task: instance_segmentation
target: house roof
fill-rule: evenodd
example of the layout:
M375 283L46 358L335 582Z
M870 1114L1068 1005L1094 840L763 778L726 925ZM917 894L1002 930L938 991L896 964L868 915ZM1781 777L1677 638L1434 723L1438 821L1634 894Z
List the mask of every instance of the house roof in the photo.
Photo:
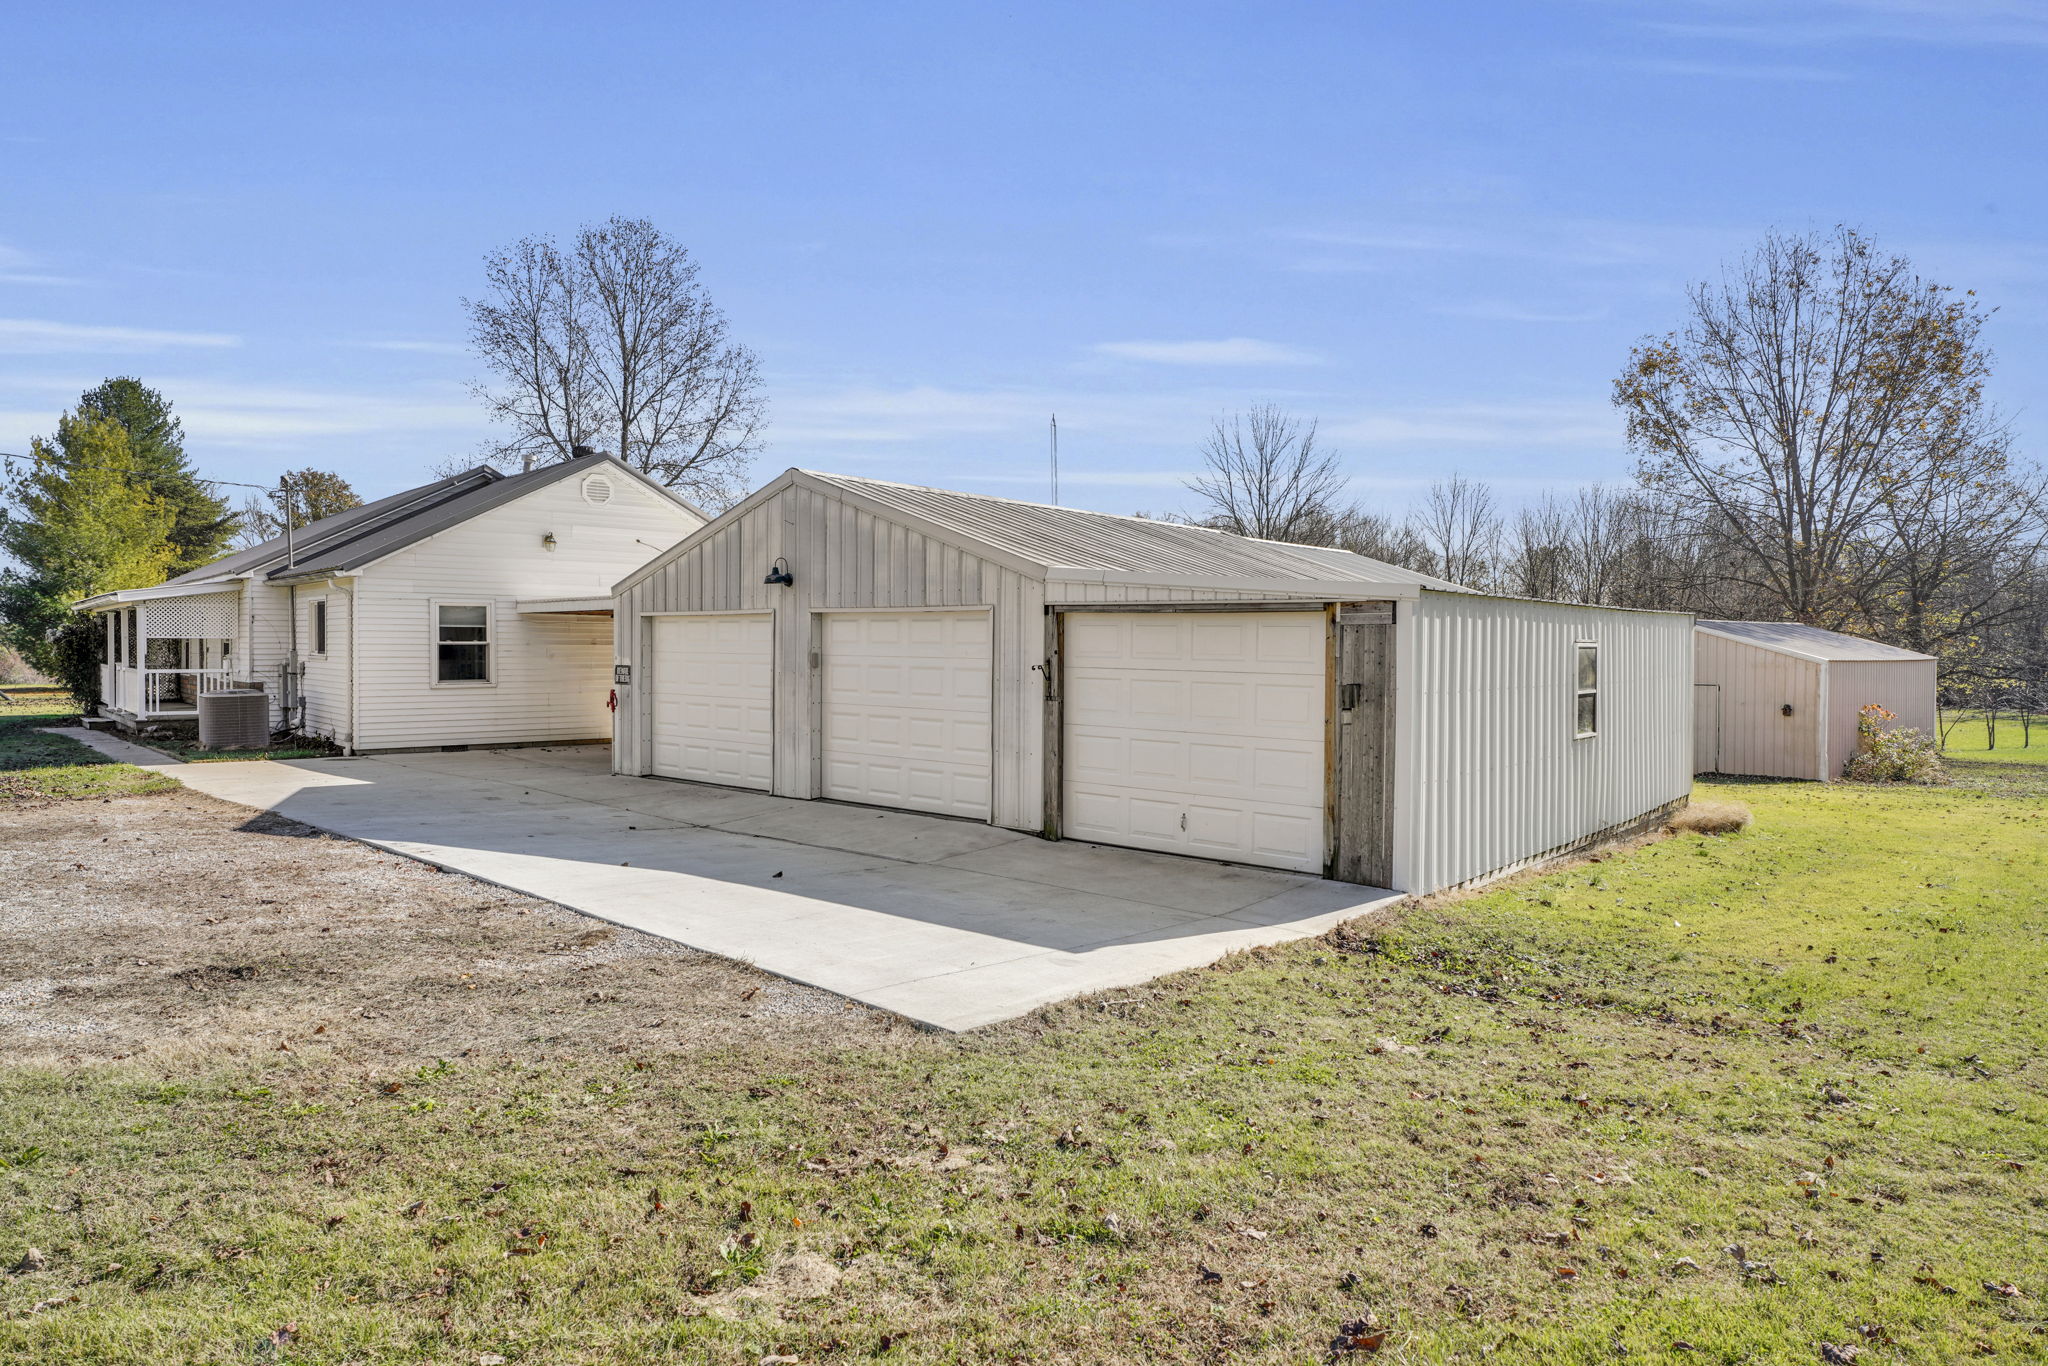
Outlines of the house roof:
M1440 590L1469 591L1449 581L1337 549L1254 539L1198 526L1031 503L997 497L813 471L793 470L790 474L841 491L1044 568L1052 579L1074 570L1260 581L1349 582L1371 585L1407 584Z
M354 570L572 474L580 475L604 465L617 469L708 521L708 515L612 456L601 455L563 461L511 477L481 466L315 521L294 531L288 560L286 538L281 536L173 578L164 587L212 584L243 577L280 579Z
M1698 629L1770 650L1811 659L1853 661L1929 661L1936 657L1858 637L1797 623L1746 622L1701 619L1695 624Z

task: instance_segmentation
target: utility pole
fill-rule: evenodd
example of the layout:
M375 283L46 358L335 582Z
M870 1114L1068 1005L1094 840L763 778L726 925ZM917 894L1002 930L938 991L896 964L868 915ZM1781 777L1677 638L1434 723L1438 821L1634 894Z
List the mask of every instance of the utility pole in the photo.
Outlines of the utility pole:
M1052 413L1050 425L1050 446L1051 502L1055 505L1059 504L1058 430L1056 413Z

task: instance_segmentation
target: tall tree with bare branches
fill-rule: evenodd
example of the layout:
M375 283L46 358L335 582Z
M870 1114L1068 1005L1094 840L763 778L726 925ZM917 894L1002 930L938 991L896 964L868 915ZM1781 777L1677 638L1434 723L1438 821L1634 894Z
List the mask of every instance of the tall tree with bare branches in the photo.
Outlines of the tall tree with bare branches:
M1501 523L1493 492L1487 484L1455 475L1433 483L1410 521L1430 553L1433 573L1452 582L1475 587L1486 587L1494 568L1501 536Z
M1202 449L1205 471L1188 481L1188 487L1206 503L1206 515L1197 519L1215 528L1262 539L1328 544L1338 517L1337 497L1345 485L1336 454L1318 445L1316 420L1297 418L1276 405L1264 404L1216 419Z
M1919 278L1904 257L1883 254L1852 228L1821 236L1772 233L1718 282L1694 285L1682 329L1638 344L1614 388L1644 487L1702 536L1726 538L1741 552L1731 567L1778 615L1831 627L1852 621L1856 608L1852 562L1899 488L1941 479L1997 434L1981 395L1990 360L1978 337L1986 316L1971 297Z
M716 505L732 500L742 485L749 459L761 445L767 408L752 351L732 340L727 319L698 281L699 268L685 248L645 220L617 217L581 229L566 249L547 237L528 237L486 256L487 291L481 299L464 299L473 346L497 379L476 391L507 434L487 452L495 462L532 466L567 459L578 444L610 450L656 479Z

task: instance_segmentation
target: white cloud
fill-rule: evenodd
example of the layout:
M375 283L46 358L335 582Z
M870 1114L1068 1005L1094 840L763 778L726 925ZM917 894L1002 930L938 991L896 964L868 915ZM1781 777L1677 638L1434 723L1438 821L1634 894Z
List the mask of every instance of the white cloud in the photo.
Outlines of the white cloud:
M60 352L137 352L179 348L218 348L241 346L241 338L229 334L173 331L110 326L77 325L44 320L0 319L0 352L12 354L42 354Z
M1468 404L1385 409L1332 418L1322 424L1322 435L1333 444L1366 447L1396 447L1412 449L1470 448L1480 451L1509 452L1537 447L1564 447L1602 453L1618 451L1622 445L1622 423L1606 405L1560 402L1520 404Z
M415 340L394 339L345 343L350 346L366 349L400 352L453 355L469 354L469 348L461 343Z
M487 423L482 408L450 389L439 388L409 393L362 394L338 391L199 381L166 381L161 387L173 396L190 438L223 446L261 445L307 438L480 431Z
M1309 351L1261 340L1241 337L1218 340L1105 342L1097 344L1091 349L1099 355L1158 364L1192 366L1286 366L1319 364L1321 359Z
M1803 65L1726 63L1671 60L1650 60L1627 64L1633 69L1650 75L1736 80L1782 81L1812 83L1848 81L1851 73L1834 69Z
M1433 310L1441 315L1461 317L1485 321L1540 324L1588 323L1602 320L1609 316L1607 310L1557 311L1532 308L1503 301L1474 301L1468 303L1445 305Z
M1819 5L1789 6L1776 3L1744 6L1715 3L1695 7L1708 17L1692 21L1652 21L1646 26L1673 36L1777 44L1837 43L1846 40L1869 39L1961 44L2048 44L2048 11L2036 0L1822 0Z

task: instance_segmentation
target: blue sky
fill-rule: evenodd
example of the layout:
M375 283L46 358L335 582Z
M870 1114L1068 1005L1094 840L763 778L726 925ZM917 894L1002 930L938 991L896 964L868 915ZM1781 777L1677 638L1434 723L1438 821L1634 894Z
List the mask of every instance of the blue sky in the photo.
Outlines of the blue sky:
M1215 413L1267 399L1319 418L1367 502L1395 507L1450 470L1493 480L1510 496L1628 473L1607 387L1633 339L1676 323L1684 288L1769 229L1853 224L1995 306L1996 398L2031 451L2048 435L2048 159L2041 97L2048 5L2034 0L1617 0L1314 4L780 4L464 4L8 6L0 20L9 96L0 112L0 450L19 450L88 384L109 373L138 373L175 399L202 473L257 482L308 462L341 471L367 496L396 490L485 439L459 308L489 247L616 213L648 217L690 245L736 333L760 353L774 417L756 480L793 464L1041 499L1047 413L1061 415L1064 501L1114 511L1187 507L1180 484Z

